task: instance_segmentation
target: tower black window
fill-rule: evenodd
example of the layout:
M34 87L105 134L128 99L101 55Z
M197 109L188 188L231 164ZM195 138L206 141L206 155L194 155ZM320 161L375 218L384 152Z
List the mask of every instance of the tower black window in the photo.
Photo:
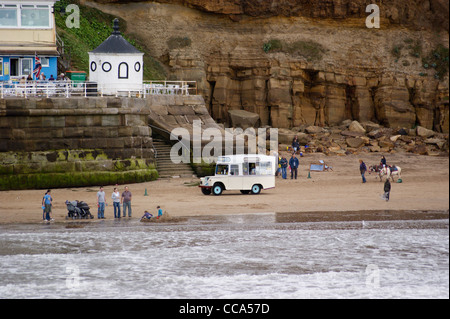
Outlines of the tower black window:
M112 67L110 63L109 62L105 62L102 64L102 68L104 72L108 72L111 71Z
M139 72L141 69L141 64L138 62L136 62L134 67L136 72Z
M128 79L129 75L129 67L127 63L123 62L119 64L118 71L118 78L121 79Z

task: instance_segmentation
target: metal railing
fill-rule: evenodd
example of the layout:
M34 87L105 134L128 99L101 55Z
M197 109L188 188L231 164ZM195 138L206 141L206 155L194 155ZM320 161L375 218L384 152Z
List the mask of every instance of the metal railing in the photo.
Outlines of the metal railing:
M94 82L55 81L30 81L25 83L9 82L0 82L0 98L15 97L63 97L68 98L74 96L88 97L99 96L125 96L130 97L145 98L150 95L197 95L197 85L196 81L145 81L141 87L132 89L121 87L120 85L114 86L103 87Z
M144 94L155 95L165 94L174 95L197 95L197 81L144 81Z
M0 98L15 97L26 97L24 98L33 97L64 97L68 98L72 96L90 96L91 94L97 95L92 91L97 91L95 83L87 82L80 82L80 83L69 81L32 81L25 83L18 83L0 82Z

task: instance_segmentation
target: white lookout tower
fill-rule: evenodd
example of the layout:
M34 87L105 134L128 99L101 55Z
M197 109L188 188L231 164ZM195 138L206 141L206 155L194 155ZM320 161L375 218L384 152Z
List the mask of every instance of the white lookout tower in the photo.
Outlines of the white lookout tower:
M143 83L143 53L138 50L123 38L119 30L119 19L114 20L113 32L110 37L95 49L89 53L89 67L90 73L89 80L98 83L98 89L103 91L104 94L115 94L119 91L126 91L141 90Z

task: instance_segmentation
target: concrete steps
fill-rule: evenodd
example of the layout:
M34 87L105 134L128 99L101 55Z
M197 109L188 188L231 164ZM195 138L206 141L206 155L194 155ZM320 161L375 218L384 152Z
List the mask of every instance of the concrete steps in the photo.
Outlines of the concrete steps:
M156 164L158 173L160 178L188 177L192 177L195 176L194 172L189 164L183 163L176 164L171 161L170 155L170 151L172 146L161 139L153 138L153 144L157 152Z

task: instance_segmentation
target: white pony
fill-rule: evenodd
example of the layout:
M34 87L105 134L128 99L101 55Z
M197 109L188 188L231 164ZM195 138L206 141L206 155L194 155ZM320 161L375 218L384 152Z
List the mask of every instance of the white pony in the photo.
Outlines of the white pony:
M399 166L395 166L394 165L395 169L394 171L391 167L386 166L382 168L379 173L380 179L381 182L382 180L382 178L385 174L387 179L390 177L394 183L394 175L397 175L398 179L401 179L401 169Z

